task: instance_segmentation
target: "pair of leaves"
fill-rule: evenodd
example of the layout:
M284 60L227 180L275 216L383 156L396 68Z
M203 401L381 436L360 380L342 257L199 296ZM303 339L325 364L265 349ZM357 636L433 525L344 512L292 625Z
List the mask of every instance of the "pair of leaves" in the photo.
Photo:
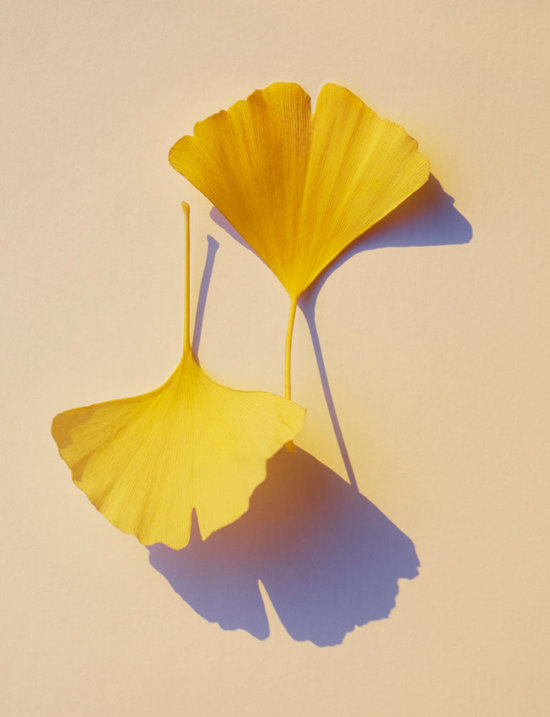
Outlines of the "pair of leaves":
M292 323L298 297L351 241L375 224L421 186L429 178L429 162L417 151L417 144L399 125L383 120L347 89L330 83L322 88L313 115L310 97L295 83L276 83L195 125L194 135L181 138L170 150L170 164L206 195L277 276L291 297L291 320L287 337L288 384L285 398L266 393L236 391L216 384L198 365L190 349L188 299L186 309L186 337L182 360L173 375L159 389L144 395L67 411L55 417L51 431L75 481L100 511L121 530L135 534L145 545L160 542L179 549L189 541L192 510L196 511L203 538L244 514L251 494L265 476L267 459L300 432L306 412L290 400L290 350Z

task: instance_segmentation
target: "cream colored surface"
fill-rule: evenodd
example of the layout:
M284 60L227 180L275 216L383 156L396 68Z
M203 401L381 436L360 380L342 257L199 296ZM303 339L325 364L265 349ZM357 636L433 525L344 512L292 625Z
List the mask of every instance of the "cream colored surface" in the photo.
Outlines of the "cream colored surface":
M7 2L3 47L7 52L4 124L4 225L2 235L2 552L0 712L10 716L307 716L538 717L548 713L549 620L548 535L549 266L547 4L540 2L302 2L261 2ZM330 275L317 297L316 322L330 385L359 489L414 542L422 566L415 580L401 580L397 604L389 618L358 627L339 645L323 647L290 638L268 601L271 636L263 640L207 622L174 592L135 538L116 532L73 485L48 431L52 416L65 408L149 390L160 384L180 358L183 249L179 201L191 201L201 242L195 243L192 297L197 297L209 233L219 242L203 324L201 363L217 381L245 389L282 391L281 365L288 299L274 276L210 218L211 205L168 166L167 150L193 123L274 80L297 80L313 96L327 80L348 86L379 113L404 125L430 161L433 173L473 229L470 243L377 249L358 253ZM342 476L346 475L328 412L306 323L299 313L294 340L293 397L309 411L299 445Z

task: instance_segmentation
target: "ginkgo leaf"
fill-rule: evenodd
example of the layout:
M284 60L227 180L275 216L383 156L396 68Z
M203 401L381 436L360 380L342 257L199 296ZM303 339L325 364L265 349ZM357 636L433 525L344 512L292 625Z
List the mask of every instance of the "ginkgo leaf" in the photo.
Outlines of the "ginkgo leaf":
M183 357L172 376L159 388L143 395L70 410L55 416L51 430L62 457L72 470L74 483L83 490L98 510L122 531L135 534L146 545L160 542L177 549L186 545L190 535L192 511L195 510L203 537L234 521L246 511L251 493L266 477L266 461L302 429L305 412L300 406L282 397L263 392L233 390L214 382L195 361L189 342L189 265L187 261L186 286L186 319ZM187 257L190 236L187 231Z
M419 152L417 142L399 125L381 118L346 88L333 84L324 85L316 102L315 113L311 113L311 99L299 85L292 83L275 83L195 125L193 136L183 136L171 149L168 157L172 166L205 194L277 276L288 292L291 300L285 355L285 397L290 398L290 357L294 319L299 296L344 248L389 213L426 182L429 176L429 161Z
M324 85L316 102L315 113L311 113L311 99L299 85L291 83L275 83L195 125L193 136L184 136L170 149L169 160L173 167L206 195L278 277L292 298L297 298L347 245L390 212L428 180L429 162L418 150L416 141L399 125L381 118L346 88L333 84Z

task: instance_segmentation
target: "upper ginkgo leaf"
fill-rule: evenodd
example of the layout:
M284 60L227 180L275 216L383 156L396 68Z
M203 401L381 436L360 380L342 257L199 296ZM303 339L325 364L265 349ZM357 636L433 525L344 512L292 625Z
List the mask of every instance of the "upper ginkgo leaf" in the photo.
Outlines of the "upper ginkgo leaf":
M186 545L190 535L192 512L195 508L203 538L240 517L247 510L250 496L266 475L266 460L302 429L305 411L293 402L269 393L233 390L215 383L197 364L190 351L186 351L177 369L163 386L147 394L70 410L55 416L51 431L62 457L72 470L74 483L83 490L98 510L122 531L135 534L141 542L147 545L160 542L177 549Z
M418 150L416 141L399 125L381 118L346 88L328 83L322 88L312 114L310 97L298 84L275 83L195 125L193 136L184 136L172 148L169 155L170 164L206 195L278 277L292 298L297 298L347 245L390 212L428 180L429 162Z

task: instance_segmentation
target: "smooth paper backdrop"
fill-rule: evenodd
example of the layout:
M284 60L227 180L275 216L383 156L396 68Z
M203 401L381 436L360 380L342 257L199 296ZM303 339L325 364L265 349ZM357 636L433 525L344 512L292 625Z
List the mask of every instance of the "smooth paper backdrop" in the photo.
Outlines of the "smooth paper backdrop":
M542 2L327 1L97 2L36 2L5 2L3 147L2 318L2 550L0 712L12 716L248 716L539 717L548 713L548 505L549 298L548 5ZM403 579L390 617L354 629L340 645L322 647L289 636L262 586L271 636L223 629L194 610L150 563L148 551L133 538L117 532L73 486L49 433L51 417L63 409L151 390L165 379L179 358L183 310L183 233L180 199L193 207L192 302L198 295L210 235L218 242L202 324L200 362L216 379L231 386L280 392L288 299L272 273L220 226L210 204L168 166L167 149L197 121L275 80L298 80L314 98L326 80L347 85L379 113L404 125L430 161L433 174L471 230L471 241L449 242L452 225L424 218L410 224L416 247L403 239L355 253L328 277L315 299L316 345L302 313L297 316L293 362L294 399L308 408L307 424L297 444L343 480L347 474L323 392L327 380L347 453L361 493L414 544L421 565L416 579ZM317 368L321 349L325 379Z

